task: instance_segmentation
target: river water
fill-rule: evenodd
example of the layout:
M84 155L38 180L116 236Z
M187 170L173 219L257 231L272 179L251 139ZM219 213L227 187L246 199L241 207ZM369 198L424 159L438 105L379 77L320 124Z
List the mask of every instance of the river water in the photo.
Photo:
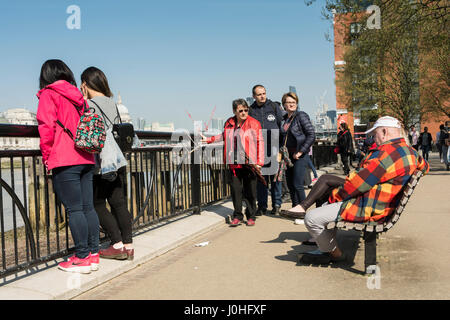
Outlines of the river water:
M23 174L21 169L14 169L12 178L10 169L2 169L1 174L1 178L12 188L13 188L16 194L24 206L28 206L28 202L24 200L23 180ZM5 232L9 230L13 229L14 214L13 209L13 202L11 196L7 193L5 189L0 187L1 200L2 202L0 205L0 214L3 218L3 224ZM16 206L15 212L16 222L16 227L20 227L24 225L23 220L19 211ZM25 169L25 179L27 179L28 169ZM14 188L12 183L14 180Z

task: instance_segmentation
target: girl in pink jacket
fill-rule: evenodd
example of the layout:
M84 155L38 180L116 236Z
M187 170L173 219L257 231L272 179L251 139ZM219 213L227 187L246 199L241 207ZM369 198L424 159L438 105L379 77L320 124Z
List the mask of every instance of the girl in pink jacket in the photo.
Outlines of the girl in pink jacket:
M75 246L75 254L65 262L60 263L58 267L62 270L70 272L88 273L98 269L99 233L99 220L93 205L93 188L92 184L95 160L92 154L77 149L73 140L57 123L57 119L75 136L77 126L82 113L85 102L83 96L76 86L76 82L72 72L62 60L48 60L42 65L40 77L40 90L37 94L39 101L37 113L38 128L40 136L40 147L44 164L48 170L52 170L54 190L66 209L68 216L69 226Z

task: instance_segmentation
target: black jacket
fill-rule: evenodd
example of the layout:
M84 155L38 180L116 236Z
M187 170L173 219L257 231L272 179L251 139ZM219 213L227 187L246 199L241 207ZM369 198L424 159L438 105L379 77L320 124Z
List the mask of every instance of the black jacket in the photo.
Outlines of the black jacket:
M249 115L259 121L263 130L267 130L267 134L263 134L264 139L264 143L267 157L271 157L274 152L279 152L272 149L272 144L271 146L272 136L272 131L276 131L277 137L273 139L279 139L278 132L284 113L279 105L267 99L265 103L261 106L257 105L256 101L251 105L249 111Z
M280 131L280 146L283 146L286 138L286 134L288 134L287 138L286 147L291 148L295 147L297 152L301 152L304 154L308 154L311 147L315 141L315 134L314 127L311 122L308 114L302 111L297 111L294 118L292 123L289 128L287 133L283 128L284 124L288 121L288 115L286 114L283 118L281 125L282 129Z
M250 106L249 115L259 121L261 125L262 129L269 129L267 130L275 129L279 129L284 113L280 107L275 103L268 99L267 99L264 105L260 106L255 102Z
M431 147L432 145L432 135L428 132L423 132L421 133L420 133L418 141L419 146L423 146L422 145L423 136L426 135L428 136L428 143L427 145Z
M352 136L349 130L342 131L342 130L338 133L337 140L337 145L339 148L339 153L344 154L354 153L352 138Z

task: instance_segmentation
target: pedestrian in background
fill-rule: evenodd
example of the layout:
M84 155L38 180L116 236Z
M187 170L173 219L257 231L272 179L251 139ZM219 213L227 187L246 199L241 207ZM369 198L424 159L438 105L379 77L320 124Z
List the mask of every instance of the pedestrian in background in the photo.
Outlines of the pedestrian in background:
M100 224L110 239L111 243L108 248L100 250L99 253L101 258L124 260L133 260L134 256L134 251L132 237L132 216L127 207L127 200L125 196L126 170L126 166L122 166L117 172L114 179L110 180L105 179L100 173L94 175L93 185L94 195L94 206L99 218ZM99 69L95 67L89 67L81 74L81 88L83 93L87 99L90 107L95 109L95 112L103 116L105 124L107 130L111 130L113 125L119 123L120 116L116 105L112 98L112 94L105 74ZM106 202L110 205L111 211L106 208ZM101 168L101 161L96 165Z
M413 148L417 151L419 150L418 139L419 139L419 135L417 131L416 130L414 125L412 125L410 129L411 129L409 136L409 140Z
M309 156L309 151L315 140L315 133L314 128L307 113L298 110L298 98L295 93L290 92L283 95L282 102L287 112L282 122L280 131L281 135L281 140L288 150L289 156L293 166L286 169L286 179L290 192L292 207L289 211L295 212L298 206L306 197L304 186L305 175L307 171Z
M308 160L308 165L311 169L313 173L314 178L312 180L310 185L308 186L311 187L318 179L318 175L315 167L313 163L313 147L312 145L308 154L309 155Z
M433 140L432 141L432 136L428 131L428 127L424 127L424 132L421 133L418 141L420 149L422 149L422 155L424 159L428 161L429 152L431 151Z
M439 144L442 146L442 154L443 162L444 162L446 166L446 170L449 171L449 158L450 154L449 150L450 142L450 136L448 132L448 129L443 125L445 124L441 124L439 128L440 128Z
M272 145L272 135L279 137L279 132L280 126L284 113L280 107L266 97L266 89L261 85L255 85L252 89L252 94L255 101L250 107L248 115L260 122L262 130L266 130L267 135L263 136L265 140L264 145L266 149L265 156L276 159L279 150L278 137L277 140L277 145ZM279 214L282 202L282 189L281 182L274 178L278 170L278 162L272 163L269 159L261 170L267 183L265 186L261 181L257 181L257 191L258 207L256 215L259 216L267 212L268 202L268 189L270 184L272 207L271 214ZM265 174L264 171L270 168L274 168L274 172L270 174Z
M39 102L36 118L37 118L42 156L46 169L52 171L54 191L65 207L68 217L69 226L75 246L75 254L66 261L59 264L58 268L64 271L82 273L88 273L98 269L99 261L98 253L99 249L99 220L93 204L93 193L94 155L83 151L75 147L75 142L61 126L57 124L57 120L75 136L79 120L84 110L85 102L82 94L78 89L72 72L62 60L48 60L42 66L40 76L40 90L37 95Z
M343 164L344 175L348 175L350 171L349 166L349 161L351 161L351 157L354 152L353 145L353 139L349 129L347 123L343 122L340 125L340 130L337 137L337 143L338 151L341 156L341 160Z

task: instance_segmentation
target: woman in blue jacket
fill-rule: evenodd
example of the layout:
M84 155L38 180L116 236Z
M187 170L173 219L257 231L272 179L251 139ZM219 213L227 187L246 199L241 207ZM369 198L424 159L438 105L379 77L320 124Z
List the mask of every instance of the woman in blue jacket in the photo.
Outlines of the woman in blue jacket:
M293 166L286 169L286 178L291 197L292 207L288 212L292 212L303 211L299 205L306 197L304 186L304 181L307 170L310 149L315 141L315 135L314 128L307 113L298 110L298 98L295 93L290 92L283 95L282 100L282 104L287 112L281 124L280 134L282 146L286 145Z

